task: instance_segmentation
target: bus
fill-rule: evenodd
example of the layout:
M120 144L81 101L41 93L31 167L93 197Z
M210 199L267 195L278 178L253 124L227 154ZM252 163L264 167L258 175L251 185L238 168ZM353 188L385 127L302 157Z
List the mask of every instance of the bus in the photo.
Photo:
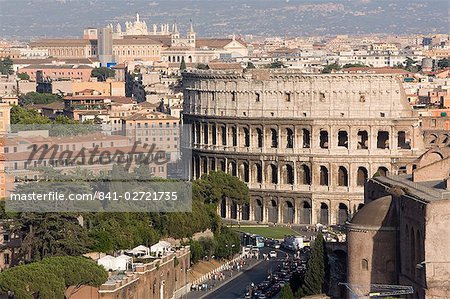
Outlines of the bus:
M264 247L264 241L265 241L264 237L258 235L245 233L241 233L241 244L244 246L251 246L255 247L260 248Z

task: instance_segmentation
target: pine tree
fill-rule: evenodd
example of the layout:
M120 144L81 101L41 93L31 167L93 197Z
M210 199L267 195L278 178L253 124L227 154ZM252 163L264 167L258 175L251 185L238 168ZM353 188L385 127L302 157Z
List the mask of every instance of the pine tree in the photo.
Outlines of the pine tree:
M327 262L326 253L324 249L324 240L321 232L319 232L316 237L313 248L312 249L311 256L308 262L307 269L303 286L299 291L299 294L303 296L313 295L322 293L322 287L324 284L326 273L326 264Z
M184 58L183 56L180 64L180 70L182 71L186 70L186 64Z

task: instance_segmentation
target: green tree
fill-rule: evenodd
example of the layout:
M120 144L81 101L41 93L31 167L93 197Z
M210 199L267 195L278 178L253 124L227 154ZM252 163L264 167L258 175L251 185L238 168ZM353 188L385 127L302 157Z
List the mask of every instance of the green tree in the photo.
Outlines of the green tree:
M184 58L184 57L183 55L180 65L180 70L182 71L186 70L186 64Z
M17 73L17 77L21 80L30 80L30 76L26 73Z
M100 82L106 81L107 77L108 78L114 77L115 73L116 72L112 69L105 67L97 67L91 70L91 77L96 77L98 81L102 81Z
M92 243L89 237L86 229L79 224L76 216L66 213L21 213L17 221L17 228L21 230L25 237L22 242L22 246L20 250L20 256L24 257L26 260L37 261L49 256L64 255L80 255L87 252Z
M200 242L199 242L195 240L191 240L189 244L190 244L191 260L191 262L195 264L196 263L203 258L204 254L204 252Z
M350 63L343 65L344 66L342 68L346 69L344 68L360 67L366 67L368 66L362 63Z
M22 106L32 104L47 104L55 102L61 102L64 100L58 95L47 93L28 92L28 93L24 95L20 95L19 102Z
M445 58L438 60L437 65L439 69L443 69L449 67L450 67L450 57L446 57L448 58Z
M295 298L292 290L289 284L286 284L281 290L280 297L278 298L283 299L293 299Z
M10 57L7 57L0 60L0 73L3 75L10 75L14 73L12 66L13 66L13 62Z
M10 109L10 114L11 124L49 124L51 123L50 119L46 117L39 114L36 110L32 109L28 109L15 105Z
M339 64L337 63L331 63L333 64L329 64L325 66L324 65L324 69L322 71L323 74L327 74L332 72L334 70L340 70L341 68Z
M197 64L196 68L200 70L209 70L209 66L206 64L200 63L198 64Z
M326 256L325 245L323 236L320 231L317 235L312 249L311 256L308 262L304 282L301 289L299 290L301 296L315 295L321 293L326 283L326 275L328 260Z
M283 62L277 60L273 62L269 65L269 68L275 69L278 68L283 68L285 67L283 63Z
M41 298L61 298L70 297L64 293L69 286L75 286L74 293L82 286L86 285L98 287L106 281L108 277L107 272L93 261L85 257L62 256L44 259L43 261L17 266L6 270L0 273L0 293L5 293L9 291L14 292L16 298L20 298L31 299L36 297Z
M255 66L252 62L248 61L250 62L247 62L247 67L245 68L250 69L254 69L255 67Z

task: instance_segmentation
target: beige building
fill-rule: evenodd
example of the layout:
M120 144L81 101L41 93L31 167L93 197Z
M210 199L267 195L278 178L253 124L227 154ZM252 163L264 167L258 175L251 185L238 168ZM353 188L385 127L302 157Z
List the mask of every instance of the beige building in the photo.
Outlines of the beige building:
M249 185L251 196L250 205L239 206L230 200L224 200L219 206L219 213L223 218L267 223L322 224L344 224L363 204L364 183L372 176L405 171L407 164L422 154L424 146L418 123L406 99L400 78L391 74L346 74L312 75L289 71L256 70L251 72L200 71L185 73L183 77L184 97L183 123L192 126L191 140L192 144L193 166L191 170L192 179L198 178L203 174L213 170L221 170L238 177Z

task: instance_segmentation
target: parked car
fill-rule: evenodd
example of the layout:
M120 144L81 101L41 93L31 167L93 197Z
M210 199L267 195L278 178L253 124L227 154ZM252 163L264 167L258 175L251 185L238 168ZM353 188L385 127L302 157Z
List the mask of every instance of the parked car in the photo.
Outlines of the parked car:
M272 258L276 258L277 256L277 252L275 251L270 251L269 255L271 259Z

